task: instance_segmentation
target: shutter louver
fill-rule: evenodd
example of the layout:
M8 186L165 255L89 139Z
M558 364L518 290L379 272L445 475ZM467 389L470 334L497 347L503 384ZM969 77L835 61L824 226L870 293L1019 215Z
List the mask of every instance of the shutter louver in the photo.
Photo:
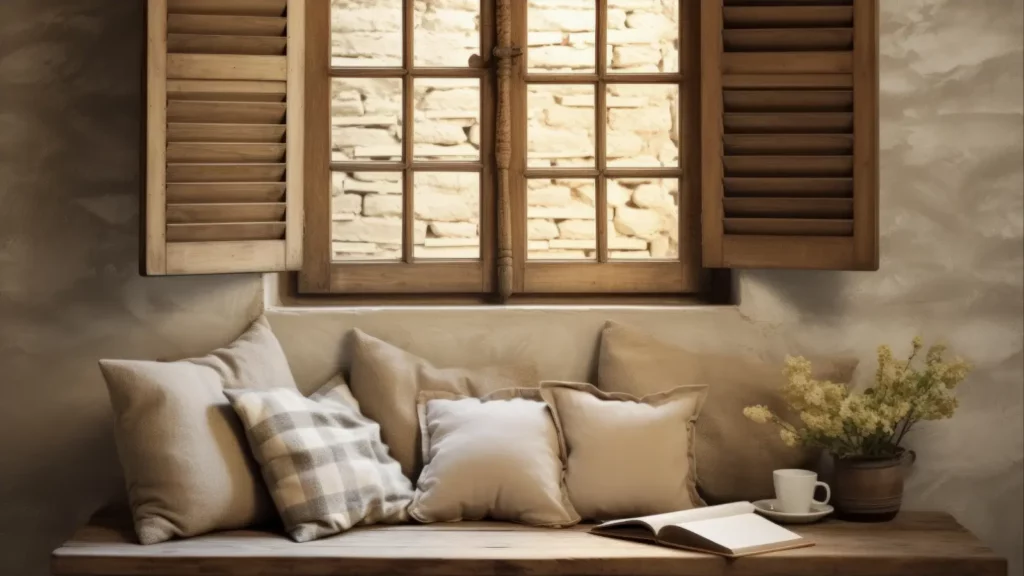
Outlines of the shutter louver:
M878 266L877 0L702 0L703 69L702 74L703 185L703 255L705 267L875 270Z
M150 0L148 6L146 199L144 272L149 275L283 271L301 268L304 47L304 0Z

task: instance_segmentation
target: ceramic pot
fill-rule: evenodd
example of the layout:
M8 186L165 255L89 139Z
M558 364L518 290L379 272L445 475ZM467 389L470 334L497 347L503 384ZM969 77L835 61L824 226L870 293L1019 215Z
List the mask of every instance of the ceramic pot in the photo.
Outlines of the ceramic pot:
M836 510L836 516L843 520L863 522L882 522L892 520L898 513L901 506L906 468L915 458L913 451L902 451L898 454L890 457L857 457L835 458L832 503Z

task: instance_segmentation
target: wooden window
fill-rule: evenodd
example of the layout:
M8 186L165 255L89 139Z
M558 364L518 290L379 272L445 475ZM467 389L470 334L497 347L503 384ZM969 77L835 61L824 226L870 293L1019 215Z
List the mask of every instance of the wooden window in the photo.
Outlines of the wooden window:
M169 274L296 270L299 294L494 298L501 301L559 296L633 295L650 297L705 294L715 268L877 269L878 262L878 139L877 0L582 0L575 4L497 0L455 3L405 0L149 0L147 162L145 272Z
M309 84L310 151L325 158L308 164L306 247L308 257L298 285L306 293L377 294L486 294L492 291L494 272L494 127L495 105L493 72L481 55L493 51L494 3L483 1L459 13L419 13L413 0L379 0L354 6L322 0L308 1L310 71Z

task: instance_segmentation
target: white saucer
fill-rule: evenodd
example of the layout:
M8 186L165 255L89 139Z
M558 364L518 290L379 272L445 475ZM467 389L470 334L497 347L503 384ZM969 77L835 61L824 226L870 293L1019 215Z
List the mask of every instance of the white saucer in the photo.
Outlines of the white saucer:
M815 522L832 513L834 509L830 504L820 505L812 503L810 512L801 514L795 513L785 513L778 510L775 499L766 499L753 502L757 512L778 523L793 524L806 524Z

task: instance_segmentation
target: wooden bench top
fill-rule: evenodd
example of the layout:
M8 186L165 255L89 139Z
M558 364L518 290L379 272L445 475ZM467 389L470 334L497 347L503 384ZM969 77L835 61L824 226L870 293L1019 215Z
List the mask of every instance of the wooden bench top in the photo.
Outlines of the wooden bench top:
M107 516L97 517L52 555L52 569L55 576L121 576L143 574L166 576L324 576L328 575L379 576L405 575L446 576L522 575L681 576L741 575L746 576L909 576L1006 576L1006 560L998 557L945 513L907 512L888 524L857 524L831 520L794 529L817 543L812 547L729 560L723 558L586 534L586 525L560 531L493 522L364 527L333 537L300 545L281 535L251 531L233 531L147 546L138 545L128 522Z

